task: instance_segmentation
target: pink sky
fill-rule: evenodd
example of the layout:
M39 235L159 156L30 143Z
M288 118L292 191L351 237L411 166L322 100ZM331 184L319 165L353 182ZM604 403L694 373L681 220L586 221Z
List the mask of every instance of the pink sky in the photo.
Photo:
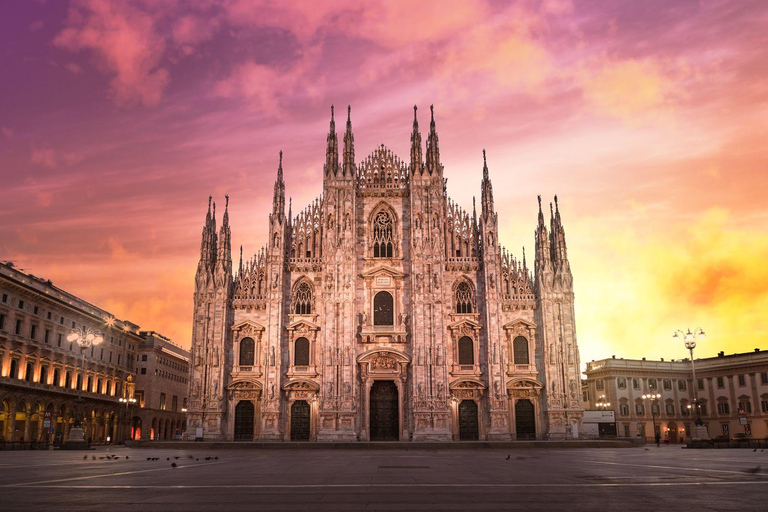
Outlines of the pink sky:
M20 267L148 329L157 330L188 347L191 328L193 280L208 194L220 201L229 192L233 242L250 255L264 243L278 152L283 149L287 188L296 212L320 192L330 105L351 105L357 156L361 159L382 142L407 160L413 104L418 104L424 127L429 105L434 104L449 194L467 209L480 190L482 148L486 149L499 212L502 243L519 257L523 245L532 253L537 195L560 198L575 282L578 333L583 361L605 357L685 357L685 349L671 342L674 329L702 327L709 333L699 355L766 348L768 297L768 58L768 3L761 1L528 1L260 2L256 1L74 0L67 2L9 2L0 7L0 179L0 259L14 261Z

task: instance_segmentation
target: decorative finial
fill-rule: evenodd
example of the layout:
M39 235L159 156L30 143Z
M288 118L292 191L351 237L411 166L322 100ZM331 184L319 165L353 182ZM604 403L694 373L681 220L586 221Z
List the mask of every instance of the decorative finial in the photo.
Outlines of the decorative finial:
M434 122L434 106L432 105L430 105L431 117L431 122L435 123Z
M227 193L225 196L225 212L228 208L228 205L229 197Z
M541 195L538 195L537 197L538 201L539 213L543 212L542 211L542 207L541 205L542 203L541 199Z
M331 121L335 120L334 119L334 105L331 105L331 115L332 113Z
M413 110L414 108L414 121L416 121L417 117L417 105L414 105Z
M211 212L211 208L212 196L209 195L208 212L209 213Z
M483 149L483 154L484 166L487 166L486 155L486 151L487 150Z
M347 121L350 122L351 120L351 105L348 105L348 117Z
M558 211L559 213L558 204L558 199L556 194L554 197L555 207L556 211Z
M550 212L552 217L554 215L553 210L553 204L554 203L550 202Z
M282 160L283 152L281 149L279 152L279 162L280 168L282 165Z

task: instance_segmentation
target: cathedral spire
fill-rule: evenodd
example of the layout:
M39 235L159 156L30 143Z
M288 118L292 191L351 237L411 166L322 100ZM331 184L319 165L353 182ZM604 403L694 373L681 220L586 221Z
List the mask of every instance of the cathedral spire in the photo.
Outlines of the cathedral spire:
M221 266L225 273L230 274L232 269L231 254L231 233L229 223L228 208L229 196L225 194L225 210L219 234L217 264Z
M555 209L551 221L551 230L550 235L552 259L554 266L561 271L565 272L569 271L569 265L567 257L567 253L564 229L563 227L559 210L557 195L554 195L554 203Z
M423 174L422 151L422 141L419 129L417 115L417 106L414 104L414 113L413 128L411 136L411 173L414 174L418 173Z
M238 276L242 277L243 273L243 247L241 244L240 249L239 265L238 270Z
M334 107L332 104L331 109L331 117L329 131L327 138L327 146L326 155L325 174L326 176L337 175L339 163L338 144L334 116Z
M216 229L214 217L212 217L212 196L209 196L208 207L201 238L201 250L198 268L198 273L204 271L209 271L212 267L216 259Z
M430 174L442 174L442 170L440 162L439 147L438 137L434 117L434 106L431 104L430 109L431 113L430 130L427 141L426 150L427 151L426 164L427 169Z
M283 177L282 158L283 154L282 149L279 153L279 164L277 174L277 178L274 186L273 201L273 214L278 216L284 214L285 204L285 185Z
M489 173L486 156L486 150L483 148L483 159L484 163L483 168L483 176L481 188L482 193L481 198L482 216L487 219L489 215L494 214L494 205L492 184L489 177Z
M539 212L538 210L538 224L535 233L535 240L536 244L535 255L535 269L537 281L542 282L541 272L549 272L551 269L551 253L548 235L541 204L541 197L539 194L538 199Z
M344 137L344 150L343 155L344 159L343 164L343 175L350 178L354 178L355 174L355 163L354 136L352 132L351 115L351 106L348 105L348 116L346 126L346 131Z

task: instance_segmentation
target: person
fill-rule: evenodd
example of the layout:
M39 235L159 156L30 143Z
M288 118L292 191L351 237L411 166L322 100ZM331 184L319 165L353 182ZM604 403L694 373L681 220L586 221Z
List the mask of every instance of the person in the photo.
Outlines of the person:
M665 436L665 445L669 445L669 441L670 441L668 432Z
M657 447L660 447L660 433L657 432L655 435L655 440Z

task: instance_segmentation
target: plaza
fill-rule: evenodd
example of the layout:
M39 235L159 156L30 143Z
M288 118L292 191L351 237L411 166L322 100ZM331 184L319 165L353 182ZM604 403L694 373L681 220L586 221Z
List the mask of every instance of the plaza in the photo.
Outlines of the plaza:
M337 449L331 448L297 449L205 450L190 444L188 449L130 449L123 447L105 447L86 452L44 451L0 452L0 485L4 511L55 510L59 511L212 510L421 510L665 510L685 506L698 511L721 510L763 510L768 494L768 453L758 450L689 450L676 446L625 448L505 449L459 448L420 449L418 445L393 449Z

